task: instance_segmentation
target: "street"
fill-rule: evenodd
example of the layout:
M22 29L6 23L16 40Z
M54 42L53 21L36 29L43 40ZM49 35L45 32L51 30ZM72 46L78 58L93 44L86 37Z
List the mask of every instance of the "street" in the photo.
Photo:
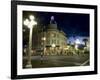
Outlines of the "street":
M66 56L63 55L59 56L61 55L57 56L53 56L55 55L49 56L32 56L31 58L32 64L32 68L39 68L52 67L66 67L71 66L69 67L76 66L84 66L89 65L89 55L87 54L83 54L85 55L80 55ZM27 61L27 57L24 57L23 60L23 67L24 69Z

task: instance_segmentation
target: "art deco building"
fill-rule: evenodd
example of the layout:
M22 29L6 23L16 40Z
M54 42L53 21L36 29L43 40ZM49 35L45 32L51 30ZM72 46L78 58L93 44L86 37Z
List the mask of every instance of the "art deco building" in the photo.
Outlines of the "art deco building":
M40 26L38 27L40 28L35 28L37 29L33 30L33 50L37 51L36 52L36 54L51 55L63 54L62 50L63 52L63 50L67 45L67 39L66 35L63 31L58 29L57 26L57 22L55 21L53 16L52 16L49 24L47 24L49 25L44 27Z

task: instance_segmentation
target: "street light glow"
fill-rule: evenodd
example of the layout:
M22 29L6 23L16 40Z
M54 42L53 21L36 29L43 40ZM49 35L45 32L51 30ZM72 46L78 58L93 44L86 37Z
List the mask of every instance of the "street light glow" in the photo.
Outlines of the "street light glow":
M41 39L45 41L46 39L46 37L44 37Z
M55 44L52 44L53 49L55 46Z
M81 43L79 39L76 39L75 43L78 44L80 44Z
M34 25L37 25L37 22L33 20L32 19L28 25L28 28L33 28Z
M29 28L30 28L29 37L29 44L28 55L28 59L26 67L31 68L32 67L31 60L32 47L32 33L33 27L38 23L34 20L34 16L32 14L31 16L30 14L29 19L26 19L23 24Z
M27 18L24 22L24 25L28 27L29 28L33 28L34 25L37 25L37 23L34 19L36 18L32 15L30 15L28 20ZM29 19L30 19L30 20L29 21Z
M29 18L30 20L34 20L36 18L32 15L30 15Z
M24 21L24 25L27 26L29 25L29 20L27 19Z

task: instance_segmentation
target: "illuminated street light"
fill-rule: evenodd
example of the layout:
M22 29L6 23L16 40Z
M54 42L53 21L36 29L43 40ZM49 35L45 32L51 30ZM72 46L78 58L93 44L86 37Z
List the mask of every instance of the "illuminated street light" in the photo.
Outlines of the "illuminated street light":
M43 37L42 40L45 41L46 39L46 37Z
M29 16L30 20L34 20L36 18L32 15Z
M52 44L53 49L55 46L55 44Z
M80 40L78 39L76 39L75 43L78 44L80 44Z
M27 19L23 22L25 23L23 24L29 28L33 28L35 24L36 26L37 24L36 20L35 22L34 20L34 16L30 15L29 18L30 19Z
M78 50L78 45L81 43L79 39L76 39L75 44L75 49Z
M29 43L28 56L28 61L26 66L27 68L31 68L32 67L31 60L31 55L32 43L32 31L35 24L36 26L37 22L33 19L35 19L33 15L31 15L30 15L28 20L27 18L24 22L25 27L26 26L30 29L29 38Z
M24 25L28 27L29 23L29 20L27 18L24 22Z

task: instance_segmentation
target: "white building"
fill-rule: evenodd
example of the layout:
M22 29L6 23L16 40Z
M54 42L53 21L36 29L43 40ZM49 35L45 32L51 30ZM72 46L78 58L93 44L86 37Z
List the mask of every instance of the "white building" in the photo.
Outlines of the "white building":
M57 26L57 22L55 21L53 16L52 15L50 22L50 24L44 28L42 26L41 28L37 28L35 33L33 35L33 50L44 50L41 52L45 55L51 55L60 54L67 45L67 39L66 35L63 31L58 29Z

